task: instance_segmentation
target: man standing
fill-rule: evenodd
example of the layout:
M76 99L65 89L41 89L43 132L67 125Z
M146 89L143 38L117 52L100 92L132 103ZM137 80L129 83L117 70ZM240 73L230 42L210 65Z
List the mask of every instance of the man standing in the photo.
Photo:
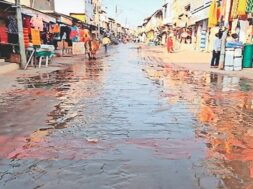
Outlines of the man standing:
M108 46L111 42L109 38L110 37L108 37L105 35L102 41L103 45L105 49L105 54L107 54L108 50Z
M215 37L214 41L213 54L211 62L211 68L217 68L219 65L219 63L221 51L222 39L221 41L222 36L222 32L221 34L220 32L216 34Z

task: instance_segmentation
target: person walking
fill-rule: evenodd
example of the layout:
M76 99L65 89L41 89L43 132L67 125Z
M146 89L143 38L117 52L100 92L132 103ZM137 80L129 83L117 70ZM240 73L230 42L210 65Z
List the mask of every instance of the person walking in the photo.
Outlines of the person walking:
M91 37L91 39L88 43L88 52L89 60L96 60L96 56L98 49L99 51L100 44L97 38L95 33L93 33Z
M174 51L174 47L173 36L174 35L170 34L167 40L167 49L168 53L173 53Z
M211 63L211 68L217 68L219 65L221 51L222 39L221 41L222 35L221 33L217 33L215 36L214 42L213 53Z
M111 42L111 41L107 35L105 35L102 41L102 43L105 49L105 53L106 55L108 51L108 47Z

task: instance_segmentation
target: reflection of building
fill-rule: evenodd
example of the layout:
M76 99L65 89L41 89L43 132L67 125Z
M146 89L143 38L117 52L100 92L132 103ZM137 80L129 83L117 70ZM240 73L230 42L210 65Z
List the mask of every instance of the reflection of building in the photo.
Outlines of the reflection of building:
M195 130L196 138L204 138L206 145L207 159L203 162L208 168L211 173L217 175L221 180L221 188L242 188L253 189L253 183L253 132L252 126L253 120L253 96L252 89L247 80L242 80L238 78L202 72L183 70L174 69L166 66L163 73L152 66L145 69L149 79L162 81L164 87L163 92L164 98L167 98L169 103L185 103L190 106L189 110L196 116L196 125Z

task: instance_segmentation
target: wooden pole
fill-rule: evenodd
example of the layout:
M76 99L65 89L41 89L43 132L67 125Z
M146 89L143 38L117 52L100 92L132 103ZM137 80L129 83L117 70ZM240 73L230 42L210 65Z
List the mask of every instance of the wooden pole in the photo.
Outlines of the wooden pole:
M15 0L16 8L16 14L18 29L19 46L20 53L21 59L21 68L24 69L26 64L26 57L24 41L23 28L22 14L21 9L20 0Z

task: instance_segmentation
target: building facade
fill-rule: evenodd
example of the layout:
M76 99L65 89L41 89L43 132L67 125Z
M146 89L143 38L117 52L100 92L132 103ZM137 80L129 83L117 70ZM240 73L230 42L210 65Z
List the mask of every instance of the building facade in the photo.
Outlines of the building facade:
M54 7L55 3L54 0L20 0L21 5L24 5L41 11L46 11L53 12L55 9L55 5ZM6 0L6 1L11 3L15 3L15 0Z

